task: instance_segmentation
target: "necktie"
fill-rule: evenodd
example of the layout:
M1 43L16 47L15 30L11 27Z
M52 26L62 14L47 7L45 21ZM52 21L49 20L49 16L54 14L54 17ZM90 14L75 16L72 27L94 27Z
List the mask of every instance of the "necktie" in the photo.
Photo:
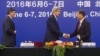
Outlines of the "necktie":
M78 22L78 32L80 28L80 22Z

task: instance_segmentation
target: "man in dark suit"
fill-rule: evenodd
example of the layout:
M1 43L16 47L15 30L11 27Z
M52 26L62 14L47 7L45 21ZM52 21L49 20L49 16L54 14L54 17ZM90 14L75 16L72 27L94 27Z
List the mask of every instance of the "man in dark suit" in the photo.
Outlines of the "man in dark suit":
M86 15L84 11L78 11L77 13L78 23L77 23L75 31L73 33L69 34L69 37L72 37L77 36L77 39L82 41L85 42L90 42L91 40L90 41L91 32L90 23L85 19L85 15Z
M15 36L16 38L16 33L15 26L13 20L12 20L15 15L15 9L11 8L9 8L7 14L8 14L3 23L3 33L2 44L6 46L7 47L14 47L16 44L16 39Z
M60 8L56 6L54 7L53 7L52 11L52 15L48 18L47 22L47 26L45 38L44 42L49 41L54 41L59 40L59 36L67 37L66 36L66 34L61 32L59 26L58 21L57 23L57 18L60 14Z

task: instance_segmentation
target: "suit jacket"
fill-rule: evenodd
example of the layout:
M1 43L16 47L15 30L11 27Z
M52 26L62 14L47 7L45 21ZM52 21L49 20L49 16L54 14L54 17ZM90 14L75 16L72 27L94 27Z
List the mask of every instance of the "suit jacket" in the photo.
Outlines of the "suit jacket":
M12 22L12 18L11 20L9 16L7 16L3 23L3 33L2 44L8 47L14 47L16 43L16 39L15 38L16 34L14 34L15 26L13 20Z
M69 35L72 37L73 37L79 34L82 41L85 42L90 42L91 40L90 41L91 32L90 23L85 19L84 19L79 30L78 29L78 24L77 22L76 28L74 32ZM78 38L78 40L79 40L79 39Z
M59 36L62 36L63 34L64 33L60 32L59 26L57 20L56 22L56 17L55 19L54 15L52 15L48 18L47 23L47 27L45 37L45 41L44 39L45 43L47 41L52 41L59 40Z

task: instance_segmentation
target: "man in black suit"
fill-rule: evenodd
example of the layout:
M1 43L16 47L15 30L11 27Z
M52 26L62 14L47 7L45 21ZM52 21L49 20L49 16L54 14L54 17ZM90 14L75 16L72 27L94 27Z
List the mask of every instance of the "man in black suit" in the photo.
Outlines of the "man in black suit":
M16 31L15 26L13 20L12 20L15 15L15 9L11 8L9 8L7 14L8 14L3 23L3 33L2 44L6 46L7 47L14 47L16 44L16 37L15 39L16 35Z
M86 15L84 11L78 11L77 14L78 24L77 22L76 28L74 32L70 34L67 35L70 37L78 36L77 37L77 39L82 41L83 42L90 42L91 40L90 41L91 32L90 23L85 19L85 15Z
M44 42L53 41L59 40L59 36L63 37L61 36L66 37L66 34L61 32L59 26L58 21L57 23L57 18L60 14L60 7L54 6L56 7L53 7L52 11L52 15L48 18L47 23L47 27L46 31L45 38Z

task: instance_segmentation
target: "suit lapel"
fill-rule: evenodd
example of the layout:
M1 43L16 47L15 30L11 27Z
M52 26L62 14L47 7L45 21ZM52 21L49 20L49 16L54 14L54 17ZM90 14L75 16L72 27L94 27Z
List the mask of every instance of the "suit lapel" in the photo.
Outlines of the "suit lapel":
M8 15L8 18L12 27L15 29L15 26L13 21Z
M52 15L54 18L55 23L58 29L59 29L59 25L54 15Z
M85 18L84 21L82 23L78 32L80 32L84 25L85 21Z

